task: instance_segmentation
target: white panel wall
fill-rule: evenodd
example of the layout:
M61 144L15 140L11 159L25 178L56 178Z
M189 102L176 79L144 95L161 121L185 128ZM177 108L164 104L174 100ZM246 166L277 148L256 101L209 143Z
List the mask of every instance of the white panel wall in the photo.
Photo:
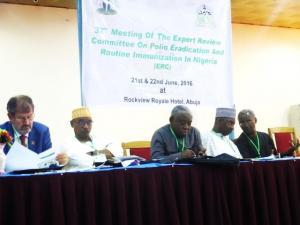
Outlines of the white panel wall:
M296 104L298 105L293 105L290 107L289 114L288 119L289 117L289 121L288 125L295 128L295 130L297 137L300 137L300 104Z

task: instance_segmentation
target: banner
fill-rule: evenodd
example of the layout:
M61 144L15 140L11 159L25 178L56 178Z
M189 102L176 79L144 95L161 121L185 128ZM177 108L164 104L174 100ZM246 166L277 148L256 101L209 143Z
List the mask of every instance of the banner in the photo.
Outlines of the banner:
M95 106L111 104L116 105L151 105L182 104L189 106L233 106L232 85L231 44L231 23L230 0L100 0L79 0L78 5L81 51L81 83L83 103L90 106Z

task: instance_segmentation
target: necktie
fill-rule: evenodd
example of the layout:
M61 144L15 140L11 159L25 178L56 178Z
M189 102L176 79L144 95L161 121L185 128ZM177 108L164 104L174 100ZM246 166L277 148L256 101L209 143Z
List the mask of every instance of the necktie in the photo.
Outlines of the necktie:
M26 138L28 138L24 135L22 135L20 136L21 144L26 147L27 147L26 142Z

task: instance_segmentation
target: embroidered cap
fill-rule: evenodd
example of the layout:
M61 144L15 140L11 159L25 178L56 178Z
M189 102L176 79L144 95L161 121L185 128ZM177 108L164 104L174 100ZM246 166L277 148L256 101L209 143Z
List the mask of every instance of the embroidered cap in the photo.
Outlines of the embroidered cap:
M224 117L231 118L235 118L236 114L236 110L233 108L217 108L216 111L216 117Z
M74 109L72 112L72 120L79 118L92 118L91 114L88 108L86 107L79 107L81 108Z

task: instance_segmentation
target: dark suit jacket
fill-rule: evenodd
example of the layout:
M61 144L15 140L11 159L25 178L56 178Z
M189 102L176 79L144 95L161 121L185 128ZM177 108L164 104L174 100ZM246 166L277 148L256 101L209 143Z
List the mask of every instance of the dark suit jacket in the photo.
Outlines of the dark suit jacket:
M50 136L49 128L46 126L42 124L37 122L33 122L33 125L28 137L28 148L34 152L38 154L52 147L52 144ZM8 121L3 124L0 125L0 128L8 131L10 135L14 138L14 131L11 122ZM4 153L7 154L9 150L9 146L7 144L4 149Z
M247 137L244 133L241 133L241 134L234 142L237 146L243 158L254 158L259 157L259 156L253 145L250 142ZM274 145L274 143L268 134L263 132L258 132L257 130L258 137L260 141L260 157L266 157L271 155L276 149Z

